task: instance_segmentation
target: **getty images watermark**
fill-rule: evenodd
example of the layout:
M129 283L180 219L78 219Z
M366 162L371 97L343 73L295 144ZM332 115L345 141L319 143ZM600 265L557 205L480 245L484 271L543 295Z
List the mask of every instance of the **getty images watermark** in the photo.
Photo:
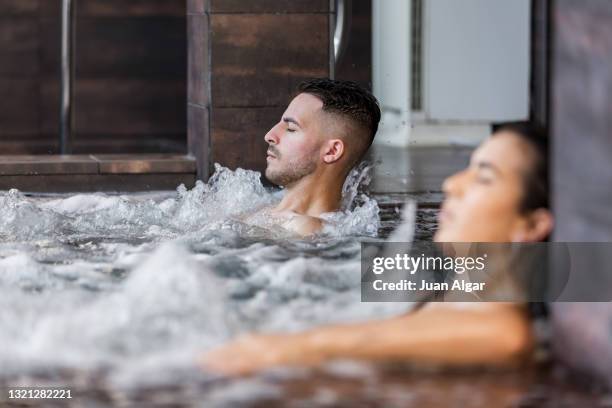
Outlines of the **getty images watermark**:
M478 257L460 256L455 257L449 256L427 256L423 253L415 257L405 253L389 257L379 256L372 259L372 272L376 275L381 275L386 271L396 270L402 271L413 277L417 272L424 271L432 272L437 271L453 272L457 274L473 271L481 271L485 270L487 254ZM446 291L464 291L468 293L485 290L486 282L466 282L462 280L453 280L452 283L446 282L433 282L426 279L415 280L405 279L395 282L386 282L383 278L373 281L373 290L392 290L425 291L429 290Z
M472 301L535 302L576 301L605 302L612 301L612 243L394 243L363 243L361 252L362 290L362 301L368 302L385 301ZM597 268L593 267L593 259L597 260Z

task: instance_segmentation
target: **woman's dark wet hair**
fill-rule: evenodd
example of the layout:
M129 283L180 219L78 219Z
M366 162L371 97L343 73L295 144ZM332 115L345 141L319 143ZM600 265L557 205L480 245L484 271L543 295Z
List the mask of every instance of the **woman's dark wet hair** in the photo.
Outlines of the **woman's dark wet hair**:
M550 209L549 186L549 160L548 162L549 148L548 139L544 128L529 122L513 122L498 125L494 127L493 135L505 132L511 133L519 137L531 147L534 154L534 159L530 169L524 178L524 192L522 200L520 204L520 212L527 213L541 208Z
M328 78L318 78L305 81L298 86L297 93L307 93L318 97L323 103L323 111L339 115L352 121L365 130L368 138L367 146L371 145L378 128L379 122L381 118L381 111L377 100L371 93L354 82L348 81L333 80Z

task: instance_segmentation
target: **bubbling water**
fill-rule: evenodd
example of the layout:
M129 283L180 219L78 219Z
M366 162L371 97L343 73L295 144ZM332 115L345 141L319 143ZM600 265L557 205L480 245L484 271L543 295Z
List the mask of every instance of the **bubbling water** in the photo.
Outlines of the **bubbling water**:
M321 235L299 240L277 226L262 222L255 225L240 221L244 215L276 204L284 192L265 188L260 182L260 173L240 169L233 171L218 165L209 183L198 182L192 190L179 186L176 192L125 195L81 194L65 197L29 197L14 189L0 195L0 376L21 375L64 367L82 371L106 369L127 383L142 381L144 368L149 375L159 379L169 366L195 369L196 355L245 331L294 331L324 323L355 321L398 313L406 309L405 304L360 303L360 238L375 237L380 224L377 203L364 193L370 167L361 165L346 180L342 211L323 215L327 222Z

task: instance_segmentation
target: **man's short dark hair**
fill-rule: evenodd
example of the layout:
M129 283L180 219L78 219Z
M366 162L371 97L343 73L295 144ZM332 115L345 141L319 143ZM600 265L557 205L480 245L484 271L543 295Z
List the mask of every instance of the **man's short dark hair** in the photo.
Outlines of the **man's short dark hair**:
M366 131L369 137L365 151L370 146L378 129L378 125L381 117L381 111L377 100L370 92L354 82L350 81L333 80L328 78L318 78L305 81L300 84L298 88L298 93L305 93L313 95L320 99L323 103L323 111L334 114L347 119Z

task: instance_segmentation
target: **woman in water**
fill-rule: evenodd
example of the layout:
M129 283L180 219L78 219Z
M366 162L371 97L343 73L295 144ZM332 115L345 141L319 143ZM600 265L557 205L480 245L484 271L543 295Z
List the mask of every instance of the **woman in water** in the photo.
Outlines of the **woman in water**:
M500 365L516 363L528 356L532 348L532 329L526 305L517 303L490 303L429 303L418 309L399 317L362 323L321 327L297 334L251 335L240 338L205 355L202 362L205 368L223 372L241 374L281 365L314 365L333 359L357 359L375 361L396 361L441 365ZM537 130L524 122L500 127L474 151L469 166L464 170L448 178L443 185L445 197L439 216L439 228L435 236L436 242L536 242L546 240L552 230L553 218L549 209L547 146Z

